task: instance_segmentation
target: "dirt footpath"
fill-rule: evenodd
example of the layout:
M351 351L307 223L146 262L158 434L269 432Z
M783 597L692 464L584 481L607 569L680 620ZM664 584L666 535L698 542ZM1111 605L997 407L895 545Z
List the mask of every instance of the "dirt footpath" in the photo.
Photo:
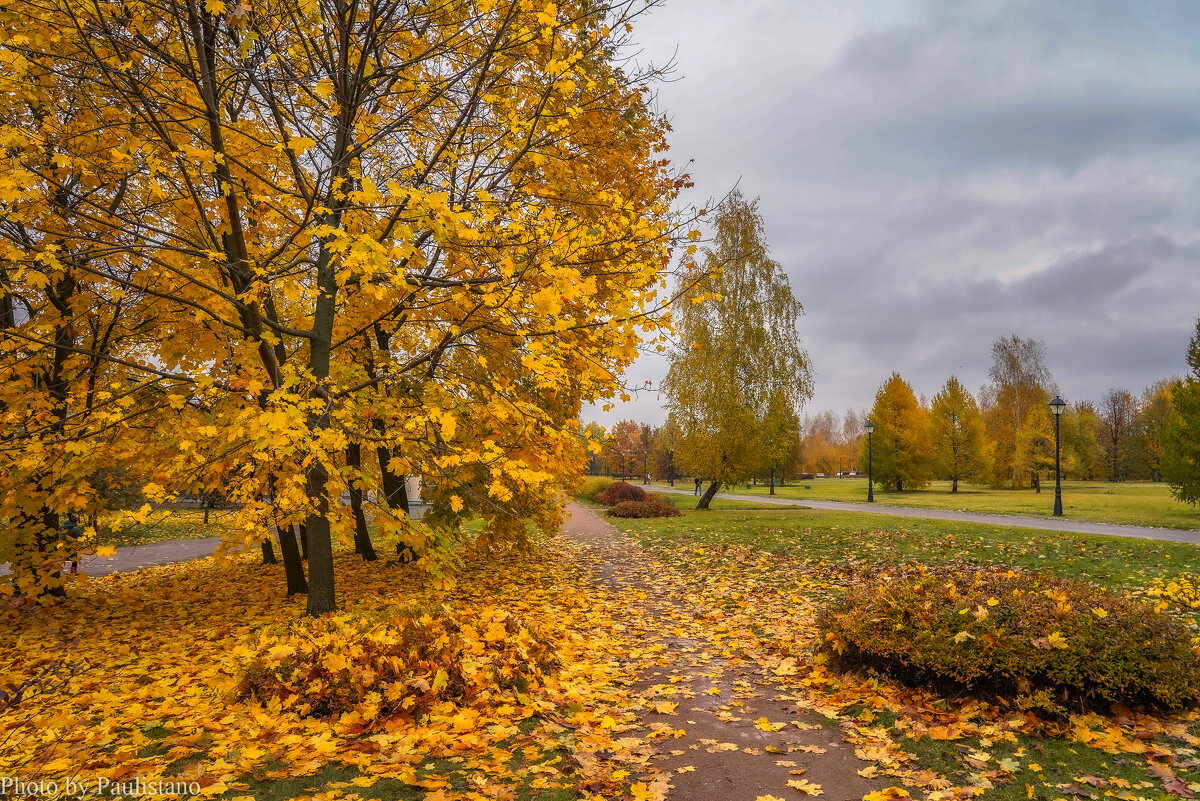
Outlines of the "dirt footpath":
M837 723L799 708L796 697L772 680L757 662L739 656L735 648L707 636L694 608L687 603L686 590L669 582L647 552L592 511L572 502L563 534L577 551L582 565L593 572L597 586L615 595L632 594L640 601L632 608L625 635L643 643L638 682L631 688L638 701L643 736L650 736L659 745L655 766L669 774L669 798L685 801L753 801L762 795L791 800L817 794L830 801L855 801L884 786L858 775L867 764L854 757L853 746L842 741Z

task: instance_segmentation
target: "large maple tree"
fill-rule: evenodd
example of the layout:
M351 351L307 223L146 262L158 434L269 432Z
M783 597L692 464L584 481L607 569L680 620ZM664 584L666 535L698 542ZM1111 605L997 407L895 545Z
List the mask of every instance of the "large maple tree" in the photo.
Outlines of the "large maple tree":
M7 315L3 357L15 363L68 364L59 390L29 376L4 384L6 427L21 444L5 452L10 463L44 473L70 448L81 468L41 483L33 509L45 554L59 513L103 506L84 478L114 426L133 447L103 455L138 464L151 500L218 488L241 505L240 540L252 545L274 526L291 568L299 568L291 526L305 525L310 614L335 608L332 542L365 528L356 508L335 502L344 493L379 499L373 515L382 537L425 550L451 534L462 513L485 518L484 544L520 541L528 520L549 528L561 519L556 486L581 463L576 416L582 402L612 394L641 339L657 330L676 220L669 206L681 183L664 158L666 124L647 104L649 74L636 72L619 55L641 3L411 2L404 0L312 0L300 3L40 1L3 13L7 158L0 174L6 302L24 313ZM437 526L411 523L400 486L410 473L422 476ZM103 393L84 424L78 413L93 364L104 365ZM31 403L77 426L72 432L28 425ZM55 304L53 294L70 282L88 283L87 300ZM0 514L15 513L24 484L6 478ZM113 332L102 342L77 338L89 316Z

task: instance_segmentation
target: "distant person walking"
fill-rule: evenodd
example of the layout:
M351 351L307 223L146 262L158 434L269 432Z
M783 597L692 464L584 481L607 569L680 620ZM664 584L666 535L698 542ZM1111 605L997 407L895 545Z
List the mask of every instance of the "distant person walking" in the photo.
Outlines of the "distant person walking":
M694 495L699 497L701 486L701 479L698 477L694 477Z
M82 535L82 529L79 522L79 515L71 511L67 516L67 520L63 527L63 539L70 565L70 573L75 575L78 571L79 547L79 540Z

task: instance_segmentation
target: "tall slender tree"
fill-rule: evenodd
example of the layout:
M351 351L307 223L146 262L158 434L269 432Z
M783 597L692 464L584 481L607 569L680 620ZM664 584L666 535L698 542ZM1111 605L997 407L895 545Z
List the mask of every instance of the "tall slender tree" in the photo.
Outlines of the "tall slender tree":
M1108 480L1114 482L1128 478L1127 465L1127 455L1131 428L1138 410L1137 401L1127 389L1110 389L1102 398L1099 405L1099 419L1101 438L1101 445L1107 465Z
M1018 465L1016 457L1018 432L1020 432L1031 409L1036 406L1045 406L1052 394L1056 391L1050 372L1045 364L1045 343L1012 335L999 338L992 346L992 363L988 380L981 393L981 406L989 438L993 444L992 479L996 485L1008 483L1015 488L1022 486L1027 475Z
M796 324L804 309L794 296L783 268L769 256L757 200L751 202L735 189L716 212L712 245L704 251L705 278L685 288L673 311L678 339L663 388L673 424L680 430L676 458L685 470L710 480L697 508L706 508L718 489L780 465L798 434L799 409L811 394L811 374L807 355L802 346Z

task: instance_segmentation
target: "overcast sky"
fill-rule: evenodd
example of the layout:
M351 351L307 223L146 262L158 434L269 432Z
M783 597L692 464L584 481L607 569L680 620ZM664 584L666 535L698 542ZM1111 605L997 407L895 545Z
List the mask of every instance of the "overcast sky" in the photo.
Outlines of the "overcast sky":
M799 326L815 371L814 396L804 412L871 408L875 392L894 369L930 398L952 373L974 392L986 380L992 342L1011 333L1045 341L1048 366L1066 400L1096 399L1111 387L1140 391L1154 380L1185 373L1185 350L1200 310L1200 4L1194 0L970 0L669 0L635 28L643 62L676 62L675 81L659 86L658 105L674 126L670 158L688 167L697 187L684 199L700 205L738 185L746 196L759 198L771 255L784 266L806 313ZM609 425L625 417L658 424L666 417L653 392L608 413L585 409L584 418ZM631 383L662 380L666 362L644 358L628 375Z

